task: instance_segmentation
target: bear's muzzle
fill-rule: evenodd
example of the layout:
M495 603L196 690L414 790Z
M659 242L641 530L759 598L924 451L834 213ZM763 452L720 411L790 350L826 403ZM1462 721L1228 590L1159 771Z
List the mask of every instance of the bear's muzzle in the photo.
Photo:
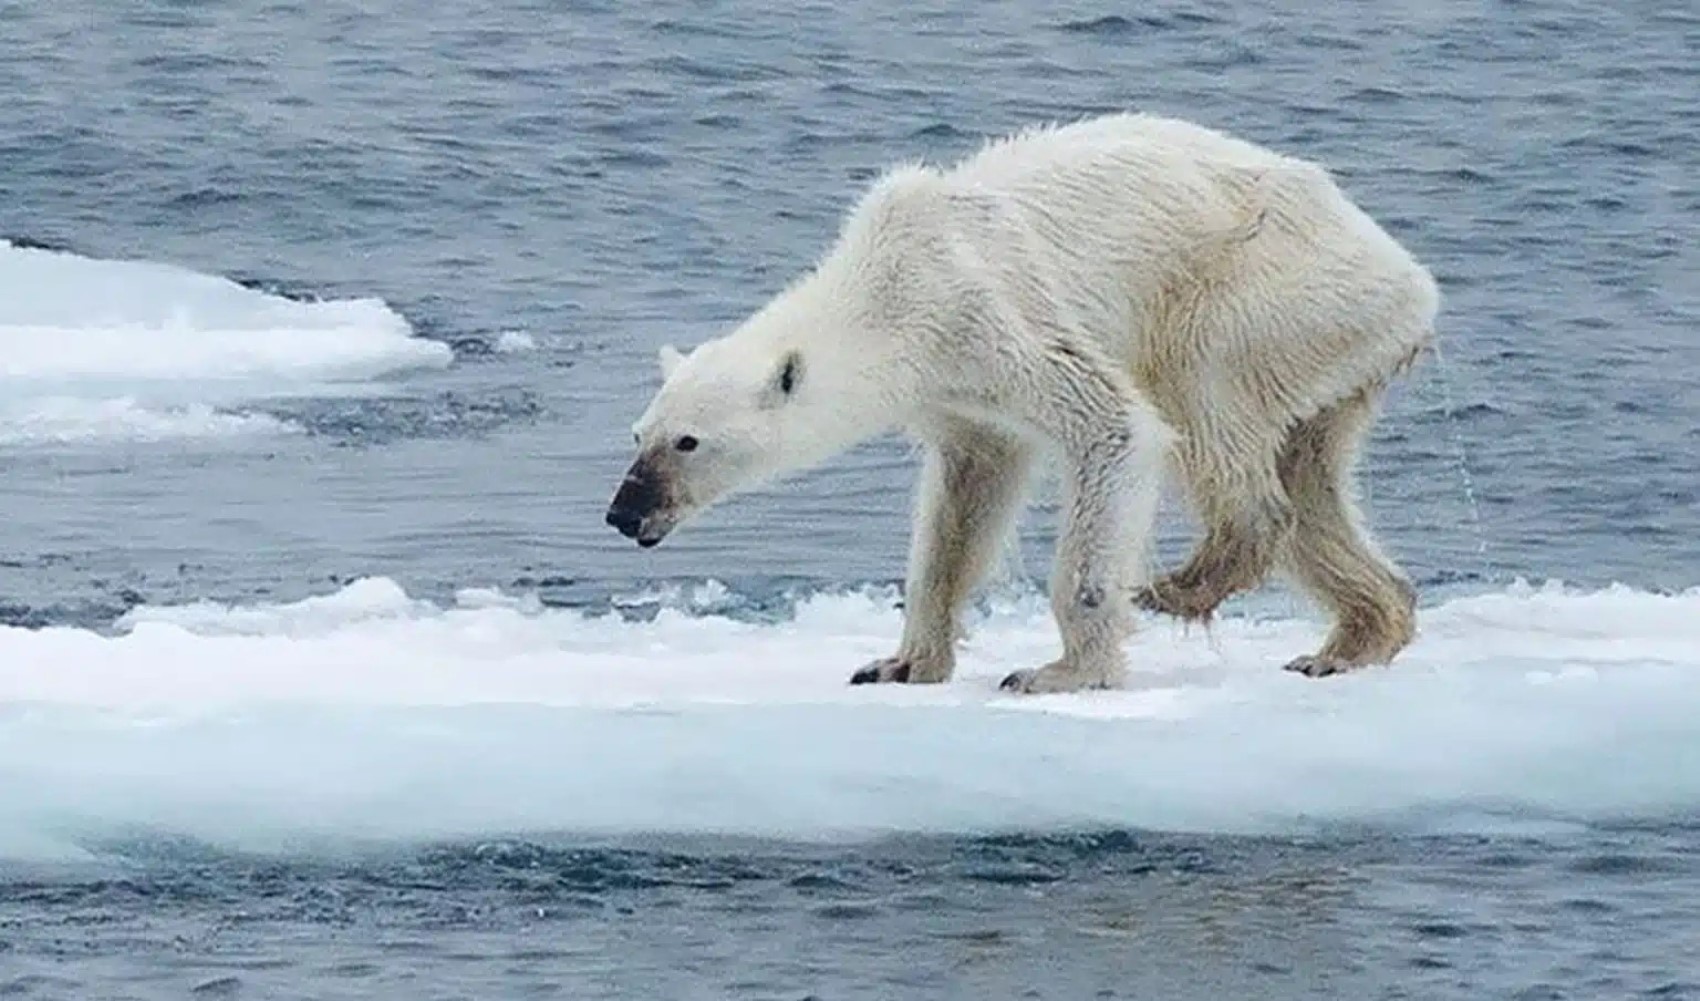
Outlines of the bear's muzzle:
M641 546L647 548L658 544L672 528L672 501L666 485L667 478L659 473L652 458L646 455L635 460L626 474L607 511L605 521L622 535L635 540Z

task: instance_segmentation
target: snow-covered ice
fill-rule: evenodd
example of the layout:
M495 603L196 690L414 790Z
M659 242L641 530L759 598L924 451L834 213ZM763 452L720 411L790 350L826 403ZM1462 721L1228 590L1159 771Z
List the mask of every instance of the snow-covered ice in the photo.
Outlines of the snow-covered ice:
M275 396L347 389L401 372L447 366L452 354L447 345L416 337L405 319L375 299L302 302L248 288L225 279L155 262L103 260L0 242L0 447L215 437L287 432L290 426L244 405Z
M50 854L140 827L257 849L319 838L423 838L529 832L719 833L823 839L900 832L977 832L1109 825L1203 832L1293 831L1337 821L1418 830L1505 829L1690 812L1700 805L1700 589L1674 595L1519 585L1426 608L1418 642L1392 667L1319 682L1280 672L1280 663L1317 642L1322 624L1310 618L1224 618L1208 633L1153 619L1129 648L1136 670L1127 690L1034 698L998 693L1002 674L1054 656L1056 636L1042 599L1009 600L977 619L953 683L926 687L846 686L856 665L889 651L901 622L887 594L813 595L782 623L760 624L666 602L651 622L543 608L527 597L468 590L447 608L413 598L388 579L367 579L293 605L138 607L113 630L0 628L0 855Z

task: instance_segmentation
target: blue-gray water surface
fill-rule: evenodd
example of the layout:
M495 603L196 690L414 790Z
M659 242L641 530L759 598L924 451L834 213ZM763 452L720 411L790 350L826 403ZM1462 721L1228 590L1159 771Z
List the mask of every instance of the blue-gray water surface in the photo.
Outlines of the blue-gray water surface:
M105 626L137 603L292 601L360 576L387 575L425 598L472 586L537 592L548 603L592 606L655 581L721 579L756 605L784 592L901 578L913 457L887 440L715 512L666 547L640 554L601 523L664 342L691 343L735 323L820 253L861 183L896 159L952 157L1023 123L1131 107L1190 117L1319 161L1436 272L1445 293L1442 352L1393 398L1364 465L1371 509L1385 543L1426 589L1548 579L1664 590L1700 585L1700 18L1691 4L1546 2L1301 5L1280 0L979 4L515 3L70 1L0 3L0 235L96 257L164 261L301 298L379 297L455 355L450 367L397 380L381 395L270 400L263 407L307 433L263 441L11 448L0 452L0 618L9 624ZM257 858L153 840L114 844L93 868L14 867L0 872L0 995L24 997L773 998L1035 997L1672 998L1700 996L1700 828L1675 824L1482 837L1237 839L1129 832L812 847L782 844L497 842L424 846L353 858ZM1052 535L1042 509L1023 536L1036 567ZM495 351L505 330L532 334L536 351Z

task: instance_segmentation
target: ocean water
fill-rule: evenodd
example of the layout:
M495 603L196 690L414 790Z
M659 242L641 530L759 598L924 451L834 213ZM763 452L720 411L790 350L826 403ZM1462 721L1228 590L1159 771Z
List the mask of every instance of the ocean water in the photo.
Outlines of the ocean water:
M1684 998L1700 990L1700 265L1700 15L1682 4L1184 2L1151 4L615 4L74 1L0 6L0 996L31 998ZM657 549L642 552L601 523L665 344L721 333L815 259L863 183L893 161L954 158L1021 124L1126 108L1187 116L1317 160L1433 268L1443 287L1442 354L1399 387L1363 460L1365 500L1381 538L1422 589L1421 637L1394 667L1317 684L1277 670L1322 634L1317 613L1280 586L1232 602L1208 632L1154 620L1129 646L1136 672L1126 691L1033 699L1000 695L997 678L1055 655L1043 592L1056 510L1041 493L1006 572L975 610L957 681L934 689L847 687L849 672L895 643L915 458L904 442L884 440L716 510ZM1171 508L1160 525L1163 561L1183 555L1193 527Z

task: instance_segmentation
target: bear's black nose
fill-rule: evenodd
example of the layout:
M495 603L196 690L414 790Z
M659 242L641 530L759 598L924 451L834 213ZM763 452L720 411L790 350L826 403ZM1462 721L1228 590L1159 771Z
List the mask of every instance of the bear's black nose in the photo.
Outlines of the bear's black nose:
M610 507L605 518L606 523L628 538L636 538L643 520L642 516L624 506L616 504Z

